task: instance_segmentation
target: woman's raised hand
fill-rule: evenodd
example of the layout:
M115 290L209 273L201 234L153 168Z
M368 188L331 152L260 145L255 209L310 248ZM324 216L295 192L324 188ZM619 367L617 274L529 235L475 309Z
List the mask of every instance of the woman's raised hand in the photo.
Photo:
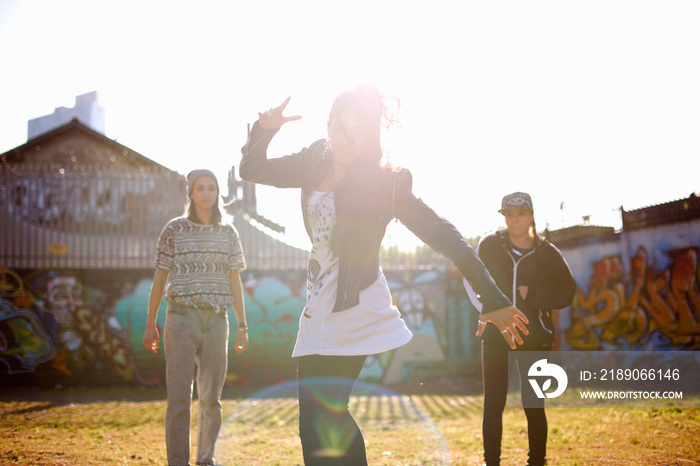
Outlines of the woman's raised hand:
M261 129L266 130L270 130L279 129L284 124L290 121L298 120L302 118L302 115L284 116L283 113L291 98L292 97L287 97L281 105L270 109L263 113L258 113L259 118L258 123Z

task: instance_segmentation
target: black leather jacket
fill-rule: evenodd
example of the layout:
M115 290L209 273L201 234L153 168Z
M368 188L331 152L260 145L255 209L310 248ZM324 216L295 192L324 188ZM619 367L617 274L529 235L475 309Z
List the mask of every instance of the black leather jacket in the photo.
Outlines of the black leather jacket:
M339 271L337 297L333 312L345 311L359 304L359 293L377 279L379 268L379 251L388 223L395 217L425 243L452 260L480 297L486 312L510 306L510 302L499 289L474 251L455 227L412 194L412 178L409 170L384 168L349 182L339 184L335 191L336 216L337 221L333 239L339 259ZM248 141L242 150L243 156L240 166L240 177L249 181L284 188L302 188L302 207L307 233L311 236L305 205L308 196L332 164L332 153L328 150L326 140L320 140L294 154L272 159L267 159L267 148L277 130L266 131L259 128L257 123L252 126Z

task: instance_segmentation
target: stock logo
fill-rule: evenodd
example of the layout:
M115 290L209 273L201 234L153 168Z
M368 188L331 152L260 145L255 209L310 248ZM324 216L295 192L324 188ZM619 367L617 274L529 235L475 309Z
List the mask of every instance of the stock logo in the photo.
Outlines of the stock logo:
M560 396L566 388L568 383L568 378L566 372L559 366L555 364L547 362L547 359L542 359L535 362L528 371L528 379L534 391L538 398L554 398ZM556 389L552 392L547 392L551 387L553 378L557 383ZM546 377L540 387L538 379Z

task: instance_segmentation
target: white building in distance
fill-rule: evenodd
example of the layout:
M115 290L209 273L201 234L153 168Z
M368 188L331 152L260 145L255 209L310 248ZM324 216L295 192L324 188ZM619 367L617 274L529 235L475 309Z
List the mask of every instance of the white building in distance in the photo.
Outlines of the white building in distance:
M36 118L28 121L28 140L32 139L64 125L75 119L94 130L105 135L105 112L98 101L98 94L96 90L88 93L80 95L76 97L75 106L72 108L60 107L56 108L52 114Z

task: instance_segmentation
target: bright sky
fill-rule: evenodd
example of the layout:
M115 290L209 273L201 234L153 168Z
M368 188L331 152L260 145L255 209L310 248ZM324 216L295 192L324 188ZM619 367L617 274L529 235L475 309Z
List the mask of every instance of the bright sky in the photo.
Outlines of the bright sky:
M407 167L414 173L414 192L471 238L503 226L498 210L503 194L520 190L532 193L539 230L582 223L583 215L591 215L591 223L619 226L617 207L632 209L683 198L700 189L700 1L440 1L237 1L51 0L0 0L0 154L26 142L27 120L52 113L57 106L73 107L77 95L97 90L106 114L106 135L181 174L198 167L212 168L223 182L231 166L238 166L248 124L262 111L292 96L287 112L305 117L284 127L271 145L271 155L285 155L325 136L326 117L333 99L341 90L369 81L400 97L402 128L393 130L387 142L393 164ZM291 243L307 247L296 191L258 188L258 212L286 226ZM419 244L403 227L391 226L389 241L407 247Z

